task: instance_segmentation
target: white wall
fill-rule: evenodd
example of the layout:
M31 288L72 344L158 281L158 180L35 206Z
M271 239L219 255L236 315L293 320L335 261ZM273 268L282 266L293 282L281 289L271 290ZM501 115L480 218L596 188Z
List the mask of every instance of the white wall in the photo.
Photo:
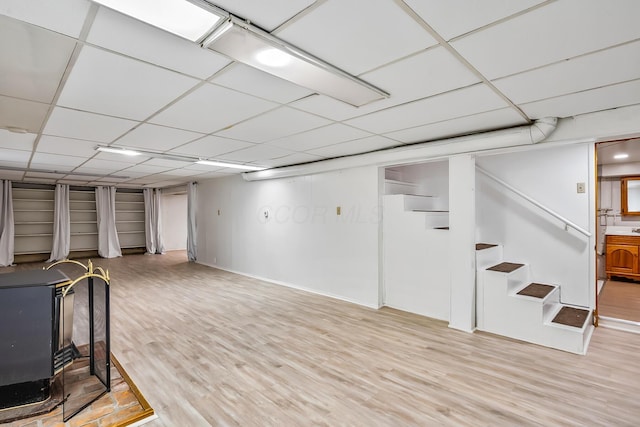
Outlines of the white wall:
M169 195L163 194L161 201L161 215L163 239L165 250L186 250L187 230L187 194Z
M499 186L478 173L477 182L477 225L478 241L503 244L505 261L528 263L534 280L560 285L562 302L590 307L592 281L590 277L594 254L592 249L595 243L590 243L590 239L572 230L566 232L562 223ZM589 144L573 144L498 155L478 157L477 164L524 193L585 229L593 232L590 194L595 194L590 187L595 183L595 172L590 172L593 162L593 146ZM586 183L587 193L578 194L575 187L578 182Z
M266 181L246 182L239 175L198 182L198 262L374 307L379 305L378 261L379 197L379 184L378 167L366 167L315 175ZM338 205L341 209L341 215L336 214Z
M426 213L408 211L404 210L404 200L402 195L385 195L383 201L384 216L383 236L384 305L394 308L442 320L449 320L450 304L449 238L449 231L434 229L427 226Z

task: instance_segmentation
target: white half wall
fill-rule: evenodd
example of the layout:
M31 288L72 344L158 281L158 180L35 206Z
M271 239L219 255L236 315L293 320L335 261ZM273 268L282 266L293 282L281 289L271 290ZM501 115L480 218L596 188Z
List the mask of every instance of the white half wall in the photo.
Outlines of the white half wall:
M163 194L161 201L161 215L163 239L165 250L169 251L174 250L186 250L187 232L187 194L179 194L175 195L171 194Z
M247 182L238 175L199 182L197 220L198 262L247 275L377 308L379 304L379 285L378 280L379 180L378 167L365 167L307 176L264 181Z
M562 223L479 173L477 177L477 195L476 200L478 241L504 244L504 261L529 264L533 281L561 285L561 302L590 307L594 284L593 267L595 237L594 222L595 212L591 212L595 174L593 166L593 144L583 143L478 157L477 164L502 180L593 234L591 239L573 230L565 231ZM586 193L577 193L577 183L586 183Z

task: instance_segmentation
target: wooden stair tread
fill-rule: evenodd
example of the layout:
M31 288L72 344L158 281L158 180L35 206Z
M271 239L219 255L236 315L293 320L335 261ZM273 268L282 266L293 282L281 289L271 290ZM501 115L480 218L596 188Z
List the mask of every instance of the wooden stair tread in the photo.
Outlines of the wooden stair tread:
M556 288L551 285L542 284L538 283L532 283L517 293L519 295L526 296L543 299L551 292Z
M483 250L498 246L496 244L478 243L476 243L476 250Z
M495 271L499 272L508 273L512 272L523 266L524 266L524 264L505 262L500 263L489 268L486 269L490 271Z
M562 307L560 311L556 315L552 321L554 323L565 325L578 328L582 328L589 314L589 310L575 308L571 307Z

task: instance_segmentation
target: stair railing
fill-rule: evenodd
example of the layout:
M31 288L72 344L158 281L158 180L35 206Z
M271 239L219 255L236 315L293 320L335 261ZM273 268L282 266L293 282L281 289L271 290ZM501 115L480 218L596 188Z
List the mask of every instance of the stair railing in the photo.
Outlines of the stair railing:
M549 208L497 177L479 166L476 165L476 169L481 173L510 191L549 214L563 223L566 231L570 227L587 237L591 237L592 234L588 231Z

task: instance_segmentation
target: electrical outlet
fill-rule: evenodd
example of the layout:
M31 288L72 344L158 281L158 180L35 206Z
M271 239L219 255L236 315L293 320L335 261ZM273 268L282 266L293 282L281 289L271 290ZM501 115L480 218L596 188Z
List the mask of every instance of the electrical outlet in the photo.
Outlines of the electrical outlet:
M586 191L586 184L584 183L577 183L577 193L585 193Z

